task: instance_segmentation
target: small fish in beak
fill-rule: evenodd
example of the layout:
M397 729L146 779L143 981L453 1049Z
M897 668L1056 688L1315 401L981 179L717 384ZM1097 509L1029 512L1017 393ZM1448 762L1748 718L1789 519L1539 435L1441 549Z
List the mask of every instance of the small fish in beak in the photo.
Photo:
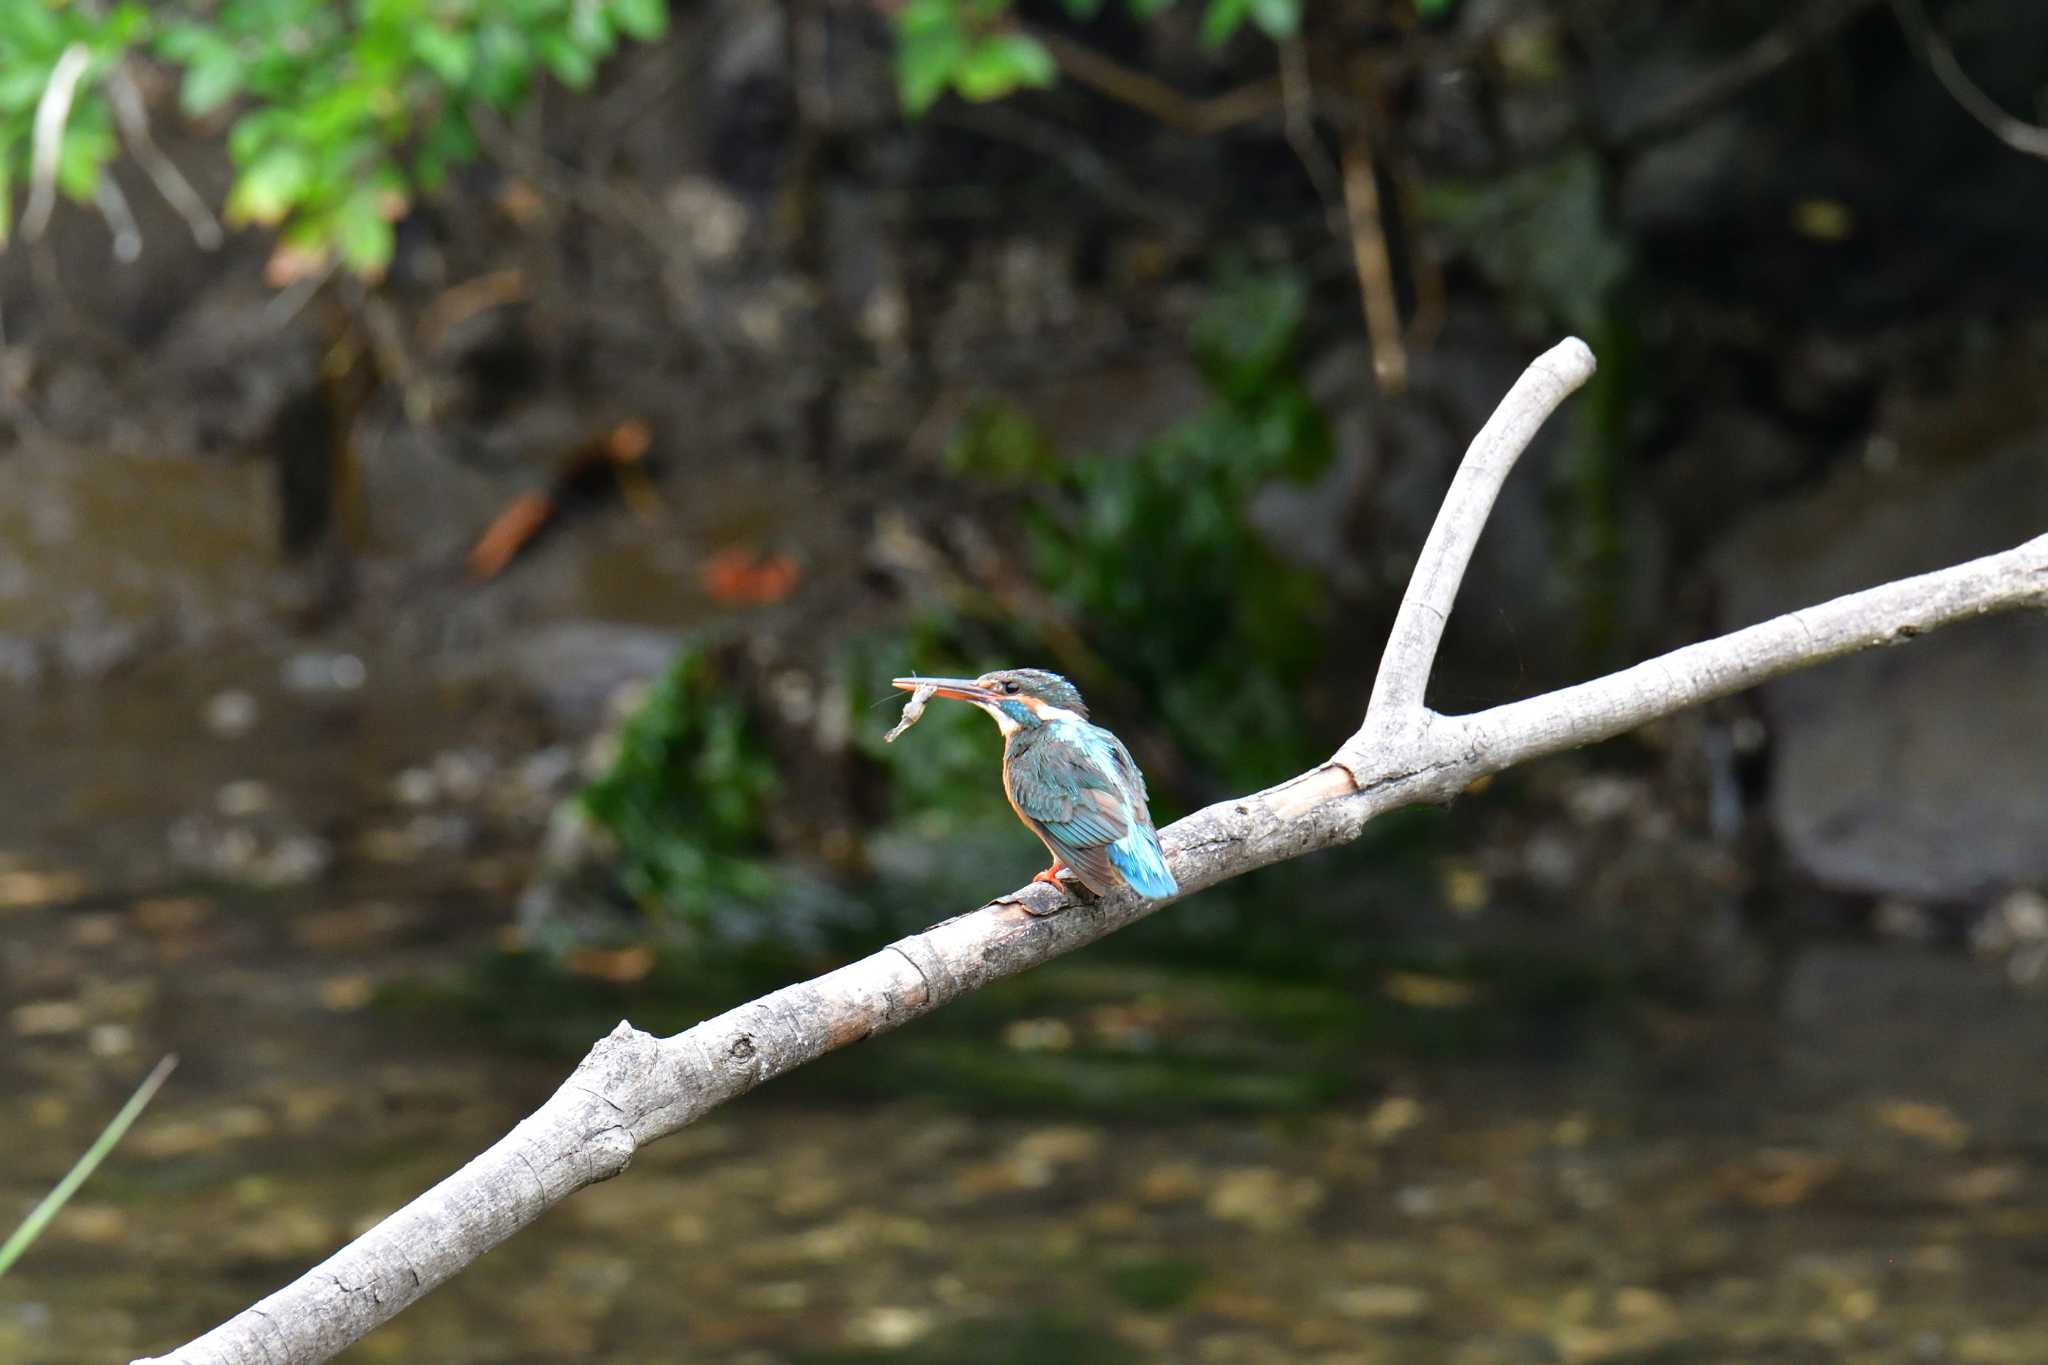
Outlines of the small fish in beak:
M913 679L896 679L893 684L899 688L909 683L912 694L906 703L899 722L883 736L885 743L892 743L920 720L929 701L937 691L937 684Z

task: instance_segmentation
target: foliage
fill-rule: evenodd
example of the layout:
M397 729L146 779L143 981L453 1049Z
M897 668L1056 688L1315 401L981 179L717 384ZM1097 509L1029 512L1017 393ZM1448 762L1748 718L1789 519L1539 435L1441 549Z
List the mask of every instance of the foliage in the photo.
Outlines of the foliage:
M650 41L667 27L667 0L228 0L147 5L128 0L102 12L67 0L0 0L0 244L4 244L10 194L30 176L34 119L63 54L76 47L87 58L54 161L56 187L76 201L92 201L121 146L105 83L125 59L144 54L169 63L180 73L180 107L193 118L233 111L227 145L238 172L225 209L231 223L278 228L282 244L271 275L284 280L323 269L335 258L362 276L379 276L392 258L395 222L418 194L433 191L479 151L472 109L513 109L545 71L573 89L585 89L621 37ZM1058 66L1044 44L1016 24L1011 0L905 0L894 13L897 82L905 109L922 114L948 92L983 102L1054 83ZM1299 31L1303 0L1206 0L1198 22L1204 44L1220 50L1248 25L1277 40ZM1124 0L1123 11L1143 22L1173 9L1175 0ZM1096 20L1108 7L1106 0L1061 0L1075 20ZM1418 0L1418 13L1440 12L1442 0Z
M235 109L227 145L238 172L225 209L230 221L281 229L283 275L320 268L335 255L358 274L377 276L393 255L393 224L417 193L433 190L479 150L469 111L479 106L507 111L524 100L543 71L575 89L585 88L621 38L653 39L667 26L666 0L224 0L216 5L117 5L98 18L65 0L0 0L0 208L28 174L35 113L62 55L76 44L90 56L64 129L57 165L57 187L74 199L90 202L119 146L105 80L126 57L148 53L181 69L180 105L195 118Z
M1011 0L908 0L895 11L897 77L902 104L911 114L923 113L950 90L975 103L998 99L1022 89L1050 86L1057 78L1057 64L1042 42L1014 25ZM1248 22L1275 40L1293 35L1300 26L1303 0L1207 0L1199 23L1204 44L1215 50L1225 46ZM1136 19L1149 20L1172 8L1175 0L1125 0L1125 8ZM1106 7L1106 0L1062 0L1065 10L1077 20L1095 20Z
M1331 447L1323 419L1293 368L1306 291L1293 277L1247 277L1229 281L1194 328L1194 348L1214 396L1206 409L1127 456L1064 457L1016 410L991 405L970 421L949 456L962 473L1020 499L1025 569L1080 627L1102 677L1076 676L1085 688L1113 679L1215 780L1252 786L1296 765L1307 748L1297 698L1319 652L1321 595L1313 576L1276 558L1246 514L1253 497L1272 480L1308 478L1325 467ZM621 883L641 905L679 909L701 923L723 904L759 906L796 890L775 865L765 817L779 781L769 746L703 647L688 648L622 730L616 762L581 798L586 811L619 841ZM896 818L944 822L951 841L977 825L1000 826L1026 862L1037 856L995 791L998 743L986 721L970 707L936 704L904 742L883 744L880 709L903 700L898 692L875 697L876 680L908 672L969 674L1025 659L1063 665L1057 647L1014 614L956 602L927 609L903 627L846 641L835 662L856 712L849 726L862 757L885 772ZM968 856L985 875L988 852L970 841Z
M1027 511L1035 579L1079 622L1108 673L1146 699L1165 729L1212 775L1234 784L1263 782L1297 762L1308 746L1301 728L1299 694L1319 653L1321 592L1313 575L1278 558L1248 518L1257 492L1276 479L1307 480L1326 467L1332 447L1324 419L1293 366L1305 305L1304 286L1291 276L1228 280L1194 329L1193 348L1213 395L1209 407L1125 456L1092 455L1064 462L1020 432L1016 415L972 423L951 458L964 471L999 479L1032 475Z
M79 91L94 91L148 25L148 10L138 3L123 3L96 17L77 5L60 6L40 0L0 0L0 242L5 242L13 189L27 181L36 111L64 52L77 48L88 57ZM55 176L57 188L72 198L90 201L118 144L111 110L104 99L82 92L75 102L56 148Z
M1006 28L1002 22L1008 9L1007 0L908 0L895 15L899 93L906 109L915 114L926 110L950 89L975 102L999 98L1021 88L1048 86L1055 80L1056 67L1050 54L1038 40Z
M778 881L761 856L767 852L766 816L779 780L765 743L742 703L718 676L707 649L686 648L619 731L617 755L607 772L583 791L580 799L587 814L619 840L621 884L641 905L677 908L702 920L723 902L761 900L777 890Z

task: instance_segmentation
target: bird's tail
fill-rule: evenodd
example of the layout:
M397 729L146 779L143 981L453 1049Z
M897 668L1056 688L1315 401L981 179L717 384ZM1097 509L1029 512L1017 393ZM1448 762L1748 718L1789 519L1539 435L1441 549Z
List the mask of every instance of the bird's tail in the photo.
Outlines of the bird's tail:
M1135 891L1149 899L1159 899L1179 894L1178 884L1166 864L1155 830L1140 823L1109 845L1108 858Z

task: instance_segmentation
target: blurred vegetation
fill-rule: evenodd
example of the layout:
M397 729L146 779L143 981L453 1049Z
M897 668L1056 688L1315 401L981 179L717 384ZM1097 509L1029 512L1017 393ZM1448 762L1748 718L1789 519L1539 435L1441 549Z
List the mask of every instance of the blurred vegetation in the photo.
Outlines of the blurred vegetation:
M900 628L840 642L822 666L859 699L899 671L960 672L1031 661L1069 672L1146 760L1162 821L1189 802L1266 783L1301 766L1314 747L1299 703L1320 660L1327 610L1318 578L1275 554L1249 518L1258 493L1278 481L1311 481L1330 465L1331 435L1299 372L1307 290L1300 278L1225 271L1189 342L1209 391L1203 408L1126 453L1060 451L1020 408L995 398L968 414L945 458L977 498L1039 610L1022 611L993 591L924 600ZM170 65L184 112L220 128L235 166L228 219L278 230L274 279L303 278L339 266L374 278L391 260L394 222L479 151L480 119L515 110L547 75L580 90L622 41L656 38L669 18L663 0L241 0L159 5L0 0L0 224L13 191L44 173L64 195L91 202L125 143L116 87L134 57ZM618 759L580 798L583 811L618 843L617 889L637 905L701 925L721 909L790 904L795 880L773 806L790 759L707 639L685 652L618 736ZM1431 225L1532 313L1602 338L1626 256L1603 226L1598 167L1592 161L1555 163L1496 184L1431 186L1423 200ZM885 748L871 712L852 716L853 759L881 773L890 819L933 844L978 824L1030 849L995 793L996 739L968 708L937 706L910 739ZM981 101L1054 80L1057 63L1007 0L909 0L893 10L902 101L914 113L949 94ZM1291 42L1305 19L1301 0L1209 0L1181 16L1213 50L1249 34ZM1568 495L1590 561L1615 559L1618 466L1607 445L1586 453ZM35 118L65 62L78 74L50 166L35 167ZM1072 22L1155 22L1172 0L1063 0ZM1441 0L1412 0L1415 17L1439 17Z
M218 3L98 6L63 0L0 0L0 244L4 244L15 190L37 179L79 203L107 205L109 165L135 137L116 115L116 83L139 56L166 63L179 74L181 109L194 118L222 117L236 176L224 210L230 224L275 227L281 236L270 274L276 283L321 273L337 260L358 275L377 278L392 260L395 221L479 152L476 118L484 109L506 114L524 102L543 73L583 91L622 39L653 40L667 29L667 0L222 0ZM1018 25L1011 0L908 0L895 8L896 76L904 109L921 114L948 93L983 102L1056 82L1059 67L1044 43ZM1301 0L1206 0L1198 26L1203 43L1218 51L1248 27L1277 40L1296 36L1304 16ZM56 135L39 167L34 125L45 106L54 110ZM1129 17L1149 21L1173 8L1175 0L1124 0ZM1078 22L1099 18L1109 0L1061 0ZM1433 17L1448 0L1414 0L1417 15Z
M976 103L998 99L1022 89L1051 86L1057 80L1058 68L1053 55L1039 39L1018 28L1010 0L907 0L895 12L897 78L902 103L909 113L923 113L949 91ZM1221 48L1249 24L1275 40L1293 36L1301 26L1302 0L1206 0L1199 25L1203 42L1213 50ZM1150 20L1173 8L1176 0L1124 0L1123 9L1138 20ZM1109 0L1061 0L1062 7L1073 20L1093 20L1109 8Z
M1258 490L1279 479L1305 483L1328 468L1332 451L1330 431L1294 365L1307 295L1300 278L1281 275L1228 279L1194 328L1193 350L1212 394L1209 406L1124 457L1095 454L1046 468L1029 493L1028 513L1037 579L1080 625L1104 670L1154 709L1155 718L1212 783L1231 789L1268 782L1300 766L1309 752L1299 699L1321 649L1324 602L1317 577L1278 558L1249 517ZM979 456L969 446L956 451L957 465L972 474Z
M720 682L709 650L699 644L685 649L617 733L617 754L607 772L579 796L584 812L617 839L621 888L638 904L684 911L701 920L723 902L760 900L777 890L766 829L767 805L779 785L776 769L736 690Z
M193 118L227 114L227 143L237 174L225 208L229 222L279 228L281 250L271 272L275 282L318 272L335 258L359 274L376 277L392 259L394 224L418 194L436 190L452 170L478 155L474 111L516 109L546 72L573 89L585 89L622 37L649 41L666 31L667 0L224 0L216 5L116 5L104 10L60 0L0 0L0 225L9 218L12 192L35 176L34 125L62 63L85 62L61 126L53 170L56 189L80 203L95 203L122 142L111 89L127 59L147 54L180 71L180 107Z
M1012 0L907 0L895 9L897 83L903 107L913 115L924 112L949 92L974 102L994 101L1024 89L1051 87L1060 75L1057 61L1044 42L1017 24ZM1200 6L1198 29L1203 46L1218 53L1250 28L1277 42L1298 37L1304 16L1304 0L1208 0ZM1070 20L1093 21L1116 8L1140 23L1158 18L1177 8L1176 0L1059 0ZM1413 0L1409 8L1418 20L1436 20L1449 13L1456 0Z
M1277 557L1248 516L1257 491L1277 480L1308 481L1328 467L1332 450L1328 427L1295 367L1307 292L1297 276L1227 274L1192 331L1191 346L1210 391L1209 405L1128 453L1065 455L1015 406L995 399L971 412L946 456L952 471L1000 496L1021 520L1032 585L1049 596L1082 638L1075 642L1007 611L981 625L998 637L984 655L1045 660L1069 673L1100 705L1107 689L1142 706L1195 769L1194 791L1258 785L1300 764L1308 747L1298 699L1320 652L1324 599L1316 576ZM926 625L921 643L971 640L973 629Z
M624 884L662 927L685 927L631 985L566 978L528 957L495 958L462 995L493 1038L568 1051L623 1007L649 1028L679 1027L865 948L911 915L1000 889L1001 856L1038 857L997 792L998 737L972 708L938 704L896 745L880 740L898 696L875 697L883 679L903 672L964 673L1076 651L1138 701L1104 713L1125 728L1153 723L1198 781L1244 789L1300 767L1311 751L1298 703L1321 649L1323 601L1314 578L1276 558L1246 514L1260 488L1327 469L1332 439L1296 368L1306 292L1291 276L1225 275L1190 338L1210 395L1206 407L1126 454L1064 454L1014 405L990 402L968 416L945 459L1027 553L1009 561L1079 629L1079 641L974 594L923 601L903 626L845 638L824 666L847 705L855 758L884 778L887 814L869 839L912 844L925 858L919 882L847 887L839 908L866 897L864 925L841 919L804 935L779 928L747 940L692 932L721 903L744 915L782 914L804 897L770 831L769 803L797 782L779 773L771 726L717 679L717 645L693 646L625 728L616 765L583 800L622 842ZM1303 934L1303 914L1272 911L1330 903L1333 878L1356 908L1358 865L1342 858L1267 870L1255 886L1221 886L1181 913L1144 922L1092 955L980 991L892 1047L885 1065L855 1052L810 1069L808 1085L846 1096L942 1095L973 1106L1104 1115L1174 1111L1304 1112L1352 1090L1384 1058L1513 1056L1558 1045L1601 1026L1629 985L1626 968L1578 957L1391 944L1367 934ZM1380 821L1356 856L1398 900L1428 897L1443 815L1426 809ZM1171 1296L1186 1276L1173 1267L1130 1276L1132 1297Z
M1311 747L1298 700L1321 651L1324 598L1315 576L1276 557L1247 515L1257 491L1273 481L1312 479L1331 461L1330 432L1295 367L1306 289L1292 276L1228 276L1193 330L1192 347L1211 391L1209 406L1128 454L1064 456L1014 407L992 403L968 419L946 458L955 471L990 494L1031 550L1025 560L1034 588L1059 605L1058 622L1035 621L992 602L983 611L957 602L923 604L907 627L845 641L831 669L849 680L848 697L868 697L882 679L908 672L956 674L1028 661L1064 667L1083 687L1112 686L1137 703L1192 774L1189 789L1256 787L1300 766ZM764 896L776 886L765 814L779 782L770 737L729 686L719 684L711 646L689 647L622 730L613 767L582 796L584 809L619 841L622 889L639 905L683 911ZM971 824L1011 819L993 791L1000 747L985 720L967 707L939 705L898 745L884 745L871 714L850 717L858 753L887 773L892 817L917 821L920 835L940 839ZM1077 622L1078 641L1052 626ZM1162 819L1176 794L1160 791Z

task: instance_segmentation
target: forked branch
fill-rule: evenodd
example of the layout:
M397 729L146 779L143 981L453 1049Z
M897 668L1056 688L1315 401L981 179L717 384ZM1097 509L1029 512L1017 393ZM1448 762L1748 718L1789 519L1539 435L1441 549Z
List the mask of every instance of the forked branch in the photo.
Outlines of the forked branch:
M1565 338L1528 367L1469 446L1416 562L1393 625L1367 710L1365 731L1383 740L1414 724L1421 715L1424 694L1441 638L1471 556L1506 478L1547 417L1594 373L1595 361L1590 349L1577 338Z
M814 980L791 985L671 1037L657 1038L622 1023L597 1045L549 1101L480 1156L283 1289L166 1357L163 1365L298 1365L329 1359L578 1189L622 1173L636 1150L766 1081L840 1047L892 1029L953 999L1088 944L1163 907L1120 894L1082 905L1037 882L1003 900L945 921ZM1201 810L1163 831L1163 845L1183 893L1353 839L1374 816L1407 804L1448 801L1476 779L1526 759L1620 734L1652 719L1863 648L1902 641L1952 622L2016 608L2048 606L2048 534L1996 555L1851 595L1686 648L1592 682L1465 717L1439 716L1423 707L1423 693L1451 604L1500 485L1542 422L1594 369L1586 346L1568 339L1531 366L1475 441L1450 489L1403 601L1364 724L1331 760L1275 788Z

